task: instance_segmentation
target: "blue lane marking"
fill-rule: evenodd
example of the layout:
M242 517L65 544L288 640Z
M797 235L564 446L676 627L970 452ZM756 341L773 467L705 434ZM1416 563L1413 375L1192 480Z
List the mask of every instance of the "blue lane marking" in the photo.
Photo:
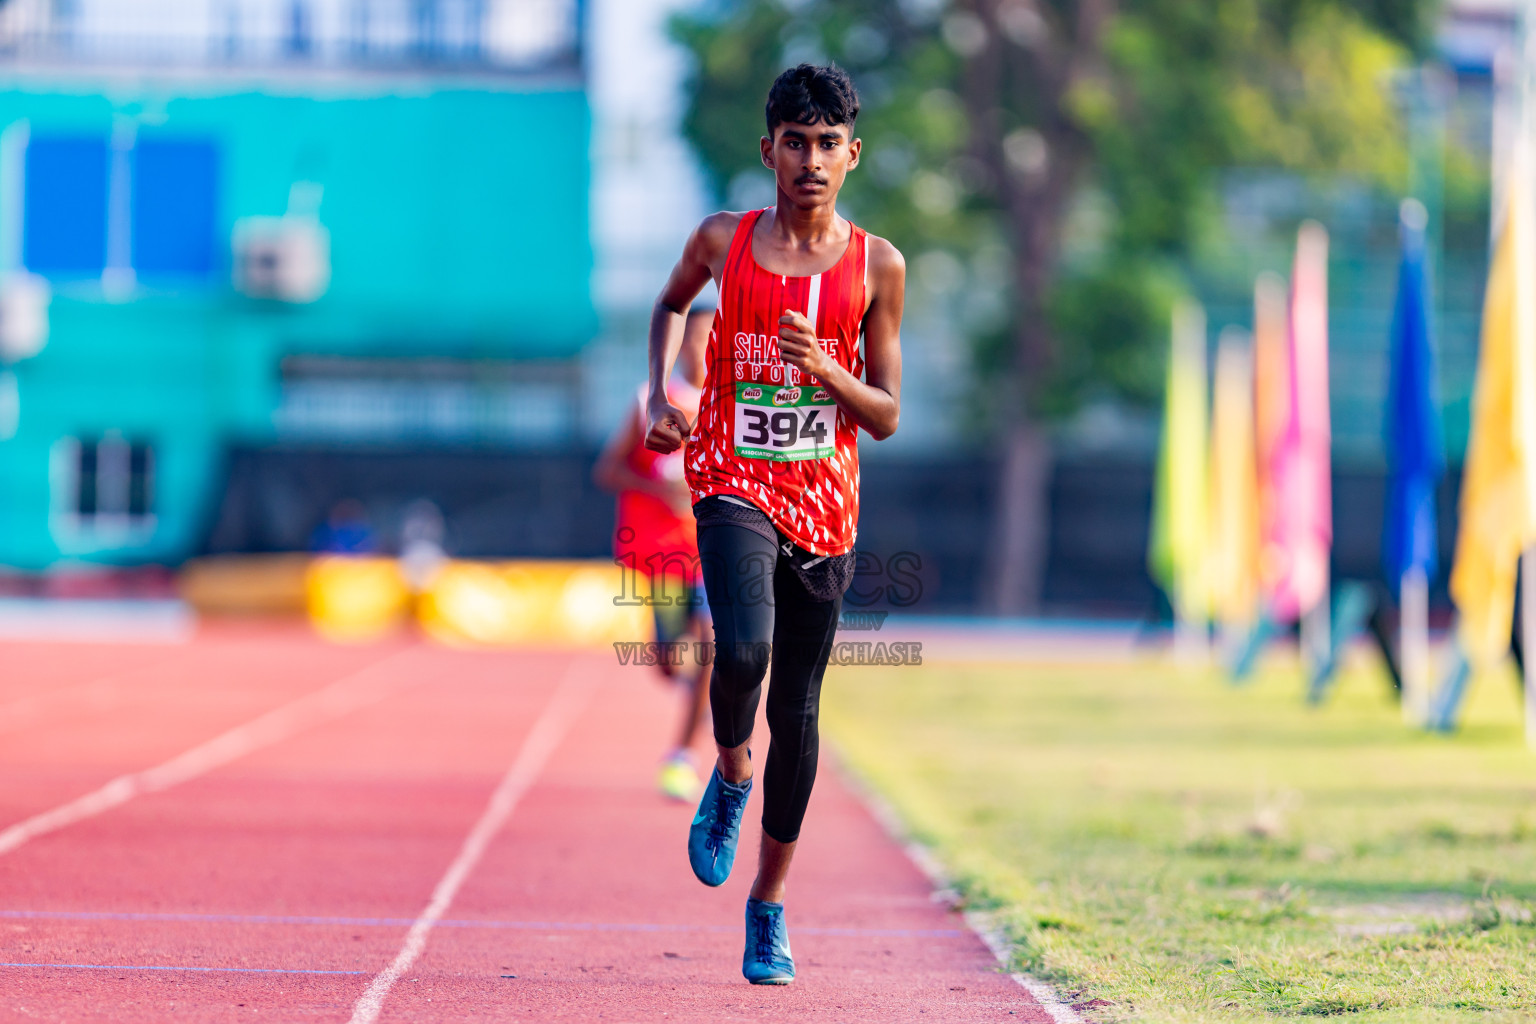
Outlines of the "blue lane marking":
M248 973L295 975L359 975L367 973L362 971L287 969L162 965L116 965L49 963L0 962L0 968L53 968L99 970L204 972Z
M0 918L24 919L146 921L374 927L411 927L415 919L308 916L125 912L92 912L0 910ZM643 932L651 933L692 932L736 933L737 927L677 924L511 921L486 920L441 920L435 926L446 928L478 928L547 931ZM959 929L876 929L796 926L796 934L850 937L904 937L927 938L956 937L969 934Z

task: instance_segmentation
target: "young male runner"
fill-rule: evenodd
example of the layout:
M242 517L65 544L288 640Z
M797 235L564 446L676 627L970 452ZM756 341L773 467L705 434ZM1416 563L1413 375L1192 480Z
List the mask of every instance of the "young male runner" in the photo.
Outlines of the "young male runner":
M858 165L861 143L853 134L860 103L849 76L838 68L801 65L779 75L769 92L761 160L776 175L777 203L764 211L713 214L694 231L655 306L650 329L649 448L669 453L687 441L686 468L699 527L699 548L716 641L710 696L718 760L690 829L688 848L693 871L707 885L720 885L732 867L742 813L754 775L748 745L771 649L767 712L771 738L764 771L764 806L758 871L747 905L743 975L754 984L788 984L795 976L781 901L817 766L819 694L845 591L852 577L858 503L857 428L880 440L895 432L899 416L900 334L905 268L897 249L838 216L834 204L847 172ZM691 301L712 277L720 292L697 425L666 399L665 386Z
M612 434L593 468L594 482L618 495L614 552L624 571L635 579L641 594L656 600L652 607L658 644L691 640L708 641L708 613L700 589L696 527L684 473L682 451L662 455L643 446L649 426L646 386L641 386L634 405ZM678 666L663 658L658 666L669 679L682 675L687 697L675 743L658 772L657 785L664 794L678 800L690 800L698 793L699 777L690 753L706 713L708 664L701 659ZM705 374L705 350L711 330L711 312L695 309L689 315L675 368L667 388L668 401L691 419L696 418Z

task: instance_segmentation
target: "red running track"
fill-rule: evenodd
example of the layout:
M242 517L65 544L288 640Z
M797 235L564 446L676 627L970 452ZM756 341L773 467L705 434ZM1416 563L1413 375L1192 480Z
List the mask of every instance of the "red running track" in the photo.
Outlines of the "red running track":
M380 1021L1050 1021L1050 1016L1005 974L957 915L933 901L928 883L827 766L819 777L786 904L799 977L789 988L752 988L739 977L743 910L757 835L758 796L753 796L736 876L716 891L693 880L683 847L690 812L653 792L653 769L678 705L651 669L623 668L593 652L468 653L408 643L357 648L327 646L300 629L208 629L188 646L152 648L0 644L0 831L68 804L120 777L172 779L21 841L0 858L0 1021L349 1021L364 994L395 958L499 786L516 799L442 911L421 952L382 997ZM222 735L232 736L160 775L135 776ZM316 692L350 694L342 705L317 704Z

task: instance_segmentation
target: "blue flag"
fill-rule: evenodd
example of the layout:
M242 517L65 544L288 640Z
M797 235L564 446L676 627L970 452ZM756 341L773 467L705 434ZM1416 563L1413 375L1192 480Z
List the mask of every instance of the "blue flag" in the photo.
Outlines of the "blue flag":
M1431 345L1430 298L1425 261L1425 212L1421 204L1409 199L1402 206L1402 253L1390 344L1391 367L1387 411L1386 444L1389 472L1383 558L1387 578L1394 586L1409 569L1419 568L1432 580L1437 568L1436 488L1445 468L1437 392L1434 354Z

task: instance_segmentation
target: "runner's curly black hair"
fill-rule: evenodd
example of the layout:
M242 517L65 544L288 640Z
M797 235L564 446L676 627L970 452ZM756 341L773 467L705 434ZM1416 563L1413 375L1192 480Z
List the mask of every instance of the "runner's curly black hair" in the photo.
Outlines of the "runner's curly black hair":
M821 66L805 63L786 70L776 79L769 91L766 107L766 118L769 136L782 123L847 125L851 135L860 107L858 94L850 77L844 70L834 65Z

